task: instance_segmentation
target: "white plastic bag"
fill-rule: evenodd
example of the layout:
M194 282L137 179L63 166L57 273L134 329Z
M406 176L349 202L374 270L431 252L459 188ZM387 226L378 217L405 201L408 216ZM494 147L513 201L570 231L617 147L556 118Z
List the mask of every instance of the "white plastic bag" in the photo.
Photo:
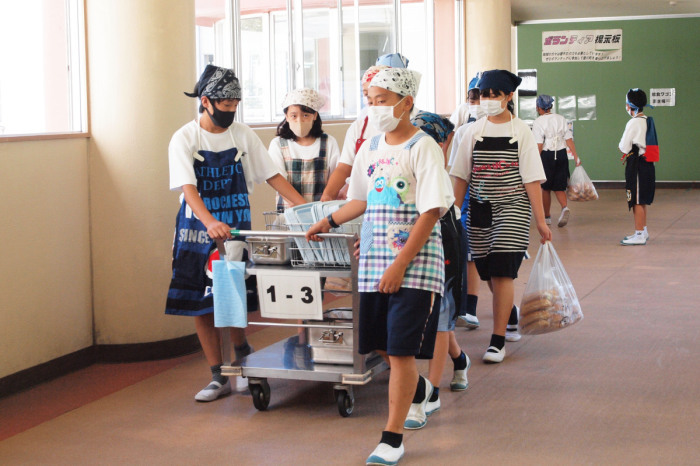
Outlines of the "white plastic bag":
M572 284L551 242L547 241L540 248L534 262L523 296L520 307L519 329L522 334L533 335L552 332L572 325L581 320L583 316L579 302Z
M572 201L589 201L598 199L598 194L591 180L581 165L579 165L574 170L570 178L566 191L567 198Z

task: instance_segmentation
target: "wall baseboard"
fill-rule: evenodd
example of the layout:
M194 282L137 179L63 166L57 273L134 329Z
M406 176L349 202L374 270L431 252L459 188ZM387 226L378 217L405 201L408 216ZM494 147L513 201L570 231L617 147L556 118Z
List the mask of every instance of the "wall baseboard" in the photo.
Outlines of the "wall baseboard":
M173 358L197 352L201 349L197 335L195 334L163 341L133 344L105 345L94 345L7 376L0 379L0 398L4 397L81 369L97 363L126 363Z

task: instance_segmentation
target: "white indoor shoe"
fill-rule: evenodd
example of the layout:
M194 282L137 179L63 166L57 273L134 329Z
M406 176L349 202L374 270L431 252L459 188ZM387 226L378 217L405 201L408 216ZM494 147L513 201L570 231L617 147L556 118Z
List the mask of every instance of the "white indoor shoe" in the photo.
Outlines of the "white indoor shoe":
M208 402L213 401L223 396L227 395L231 393L231 387L230 380L227 380L223 385L219 382L213 381L210 384L195 395L195 400L202 402Z
M500 350L494 346L489 346L483 357L484 362L489 363L499 363L503 361L505 356L505 346Z
M647 241L647 239L643 233L641 234L637 234L630 236L632 237L627 237L621 241L622 246L637 245L645 245Z
M372 453L366 460L366 465L396 465L403 456L404 454L404 449L403 442L397 449L385 443L379 443L379 444Z
M562 209L560 216L558 220L558 227L563 227L568 223L570 215L570 211L568 207L566 207Z

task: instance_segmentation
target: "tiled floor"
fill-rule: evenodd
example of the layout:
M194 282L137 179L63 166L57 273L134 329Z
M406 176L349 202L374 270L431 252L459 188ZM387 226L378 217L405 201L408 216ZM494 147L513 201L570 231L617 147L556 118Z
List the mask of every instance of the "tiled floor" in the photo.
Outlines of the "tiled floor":
M576 288L586 318L579 324L557 333L531 337L507 345L508 356L502 365L485 365L479 362L490 336L490 295L484 284L478 309L483 328L473 331L457 329L457 339L474 361L467 392L441 391L442 408L421 431L406 432L404 465L517 463L522 464L697 464L700 450L700 326L695 314L700 284L700 190L659 190L649 216L650 242L644 247L621 247L618 241L633 229L621 190L601 190L600 201L570 205L573 215L567 228L554 228L554 244ZM388 372L356 390L355 412L348 419L338 416L330 383L271 379L272 399L268 411L257 412L248 395L236 394L209 404L195 403L192 395L207 382L208 370L201 354L175 360L133 365L96 366L0 401L0 457L1 465L36 464L242 464L362 464L377 442L385 421ZM267 328L249 337L259 349L290 334L290 330ZM533 260L525 261L516 284L516 300L520 297ZM445 388L452 373L443 375ZM530 245L533 258L538 244Z

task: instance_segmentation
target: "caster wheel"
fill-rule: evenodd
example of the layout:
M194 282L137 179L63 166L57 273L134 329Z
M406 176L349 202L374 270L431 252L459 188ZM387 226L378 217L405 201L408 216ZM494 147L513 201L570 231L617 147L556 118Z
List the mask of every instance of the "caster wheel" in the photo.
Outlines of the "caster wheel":
M354 396L348 392L344 390L335 390L335 396L339 413L343 417L347 417L351 415L353 411L354 407Z
M266 379L261 379L259 383L255 383L249 382L249 390L251 394L255 408L260 411L265 411L269 405L270 399L270 388L268 383Z

